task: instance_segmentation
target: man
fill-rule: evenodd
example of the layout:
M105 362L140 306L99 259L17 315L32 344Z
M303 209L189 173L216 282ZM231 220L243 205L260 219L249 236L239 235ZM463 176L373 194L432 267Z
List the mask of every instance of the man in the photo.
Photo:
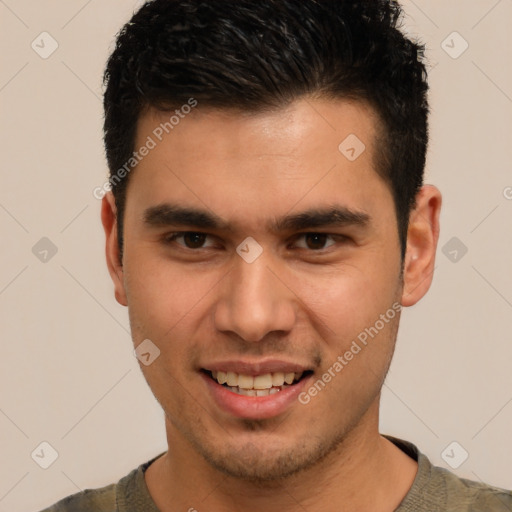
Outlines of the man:
M122 30L105 72L105 144L111 176L102 204L107 261L118 302L128 307L133 340L146 380L165 413L168 451L141 465L116 484L68 497L46 511L266 511L512 511L511 492L466 480L435 466L411 443L378 433L380 392L393 355L401 309L421 300L432 282L442 196L435 187L422 184L427 142L427 87L421 47L399 32L400 7L392 1L294 0L156 0L145 4Z

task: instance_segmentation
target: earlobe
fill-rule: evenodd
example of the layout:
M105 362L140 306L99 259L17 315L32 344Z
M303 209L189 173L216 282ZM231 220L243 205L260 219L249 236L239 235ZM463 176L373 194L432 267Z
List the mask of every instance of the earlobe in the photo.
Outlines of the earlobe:
M117 230L117 211L113 194L109 191L102 200L101 218L105 233L106 239L106 256L107 266L115 288L115 297L118 303L127 307L127 300L124 283L124 276L122 263L120 259Z
M427 292L432 282L436 252L439 235L439 218L442 200L439 190L435 186L427 185L422 187L416 197L416 206L411 213L409 222L406 255L404 260L402 306L411 306L418 302Z

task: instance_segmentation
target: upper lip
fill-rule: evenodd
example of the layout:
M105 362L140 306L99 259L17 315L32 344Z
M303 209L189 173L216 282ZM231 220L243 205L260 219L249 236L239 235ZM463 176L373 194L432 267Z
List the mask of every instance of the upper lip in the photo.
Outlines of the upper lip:
M310 370L312 368L293 362L274 359L267 359L269 360L255 361L231 360L221 361L205 364L202 368L209 371L216 371L233 372L239 374L254 376L263 374L280 372L285 373L298 373Z

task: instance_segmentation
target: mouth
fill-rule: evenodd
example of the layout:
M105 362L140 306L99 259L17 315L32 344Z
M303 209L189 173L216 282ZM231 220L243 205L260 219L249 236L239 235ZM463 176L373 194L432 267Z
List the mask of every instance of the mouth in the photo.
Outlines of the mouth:
M309 370L298 372L279 372L267 373L256 375L241 374L230 371L212 370L201 369L201 371L213 381L232 393L248 397L264 397L277 394L283 391L290 390L312 374L313 372Z

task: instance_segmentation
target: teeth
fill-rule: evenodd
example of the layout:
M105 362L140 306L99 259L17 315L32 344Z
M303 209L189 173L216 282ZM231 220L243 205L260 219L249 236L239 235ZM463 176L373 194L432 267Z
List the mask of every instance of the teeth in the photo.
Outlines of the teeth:
M227 382L228 386L232 386L233 387L238 386L238 375L233 372L227 372Z
M285 382L288 384L292 384L293 380L294 382L295 374L293 373L286 373L284 377Z
M253 389L254 387L254 377L240 374L238 376L238 387L244 389Z
M245 389L237 387L229 387L228 389L233 392L240 395L249 396L256 396L258 397L263 396L267 396L271 394L276 394L281 390L277 388L266 389L266 390Z
M254 389L260 390L269 389L272 387L273 382L272 375L270 374L263 374L265 375L261 375L254 377L254 383L253 385Z
M274 394L280 390L280 388L286 385L291 385L294 381L298 381L302 376L304 372L290 372L286 374L282 372L270 373L254 376L239 374L232 372L216 371L212 371L212 377L221 385L226 384L232 391L234 389L247 396L265 396L269 394ZM254 393L246 393L247 390L249 392L254 391Z
M285 383L284 374L285 373L279 372L276 373L272 374L272 385L278 387L276 386L281 386Z

